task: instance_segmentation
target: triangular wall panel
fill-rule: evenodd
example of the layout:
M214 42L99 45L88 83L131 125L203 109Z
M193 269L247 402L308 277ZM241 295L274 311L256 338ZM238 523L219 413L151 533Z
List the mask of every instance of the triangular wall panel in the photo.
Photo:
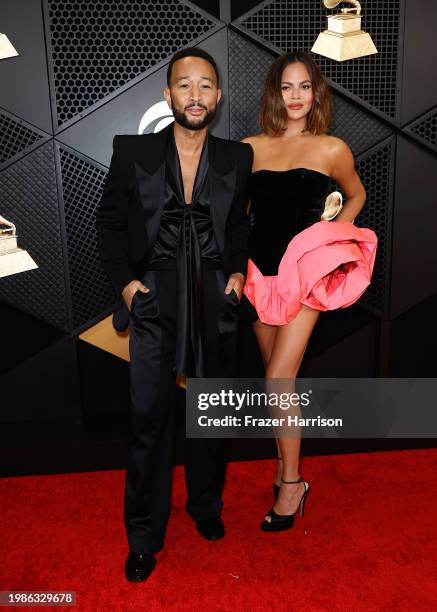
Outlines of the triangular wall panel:
M409 125L404 128L404 131L412 134L423 144L424 144L437 153L437 106L430 111L417 119Z
M167 67L164 66L126 91L124 91L100 107L57 135L57 140L71 147L90 158L105 166L109 167L112 151L112 142L114 134L137 134L143 117L148 109L164 101L163 90L166 85L166 77ZM216 61L219 69L224 96L220 104L216 117L211 125L211 132L218 137L229 138L229 106L227 98L228 88L228 65L227 30L224 28L209 37L197 46L212 54ZM165 103L164 108L157 116L155 120L145 127L144 133L153 132L159 120L171 116L171 112Z
M92 2L64 0L44 0L48 26L49 49L52 57L52 84L54 91L57 125L61 125L76 117L117 90L136 79L180 49L189 46L201 36L217 28L220 22L181 0L141 0L134 2L115 0L109 3L98 0Z
M260 132L258 115L261 95L264 81L271 63L276 59L275 55L244 38L236 32L230 31L229 53L230 105L230 130L231 138L238 140L246 136ZM332 126L331 133L345 140L351 148L355 156L359 155L391 135L393 131L375 116L356 105L343 96L333 91L334 103L334 121Z
M77 328L91 320L113 304L115 300L115 296L105 273L100 263L97 246L97 239L95 227L95 215L106 177L106 171L96 164L64 148L59 149L64 205L69 271L73 316L73 327Z
M18 56L0 61L0 107L23 119L38 128L50 134L52 133L52 120L50 102L50 94L41 0L27 0L18 2L17 0L0 0L0 32L6 34L18 52Z
M60 329L68 331L70 327L68 298L66 292L66 273L60 213L56 180L53 141L50 141L7 168L0 173L1 210L3 215L17 226L18 246L27 250L39 268L2 278L0 285L0 299L13 306L47 322Z
M45 140L50 139L49 135L35 128L12 114L0 109L0 171L6 165L12 163L41 144Z
M399 66L400 44L402 33L402 0L367 0L363 12L362 29L370 34L378 50L378 54L372 55L343 62L339 62L314 54L316 60L325 76L329 78L348 93L370 106L373 110L399 122L400 107L398 78ZM292 50L310 51L319 33L327 28L326 15L339 10L328 11L321 1L309 0L301 0L297 2L286 0L273 0L261 4L234 22L235 25L249 32L272 49L280 53Z

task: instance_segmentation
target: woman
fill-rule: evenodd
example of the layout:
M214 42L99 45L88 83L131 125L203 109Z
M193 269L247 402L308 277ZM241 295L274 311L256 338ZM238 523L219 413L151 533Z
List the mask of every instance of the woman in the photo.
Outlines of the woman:
M321 219L331 179L340 185L348 201L334 221L353 221L363 207L366 197L364 188L355 170L353 156L348 146L340 139L326 134L331 122L332 106L328 85L310 55L302 52L293 52L282 55L274 62L267 75L261 101L260 120L262 133L243 139L254 149L254 160L251 179L251 210L254 221L249 250L250 257L264 276L278 275L278 267L290 241L295 235ZM320 314L319 310L300 303L297 315L287 323L280 325L267 324L260 320L256 311L247 299L245 291L243 308L250 310L254 329L265 366L266 379L294 379L297 375L308 341ZM278 460L274 485L276 502L261 524L262 531L277 531L291 528L299 504L303 515L303 505L310 485L299 475L300 436L277 438Z

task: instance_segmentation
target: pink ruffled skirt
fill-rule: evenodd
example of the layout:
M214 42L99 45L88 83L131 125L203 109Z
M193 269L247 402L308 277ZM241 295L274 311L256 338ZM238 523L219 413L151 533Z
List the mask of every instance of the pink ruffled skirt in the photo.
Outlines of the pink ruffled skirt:
M358 300L370 283L376 255L377 241L376 234L370 229L356 227L352 222L330 221L319 221L295 236L290 242L280 262L277 276L263 276L253 261L249 259L247 276L244 293L257 312L259 318L262 322L273 325L284 325L295 317L303 304L321 311L332 310L349 306Z

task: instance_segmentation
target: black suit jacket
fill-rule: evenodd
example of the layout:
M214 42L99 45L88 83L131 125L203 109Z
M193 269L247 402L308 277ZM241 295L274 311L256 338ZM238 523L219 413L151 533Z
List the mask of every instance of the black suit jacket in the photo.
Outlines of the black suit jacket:
M96 217L96 225L101 262L119 297L126 284L135 279L142 279L159 229L164 200L166 143L169 131L174 128L172 124L156 134L114 136L113 153L109 171ZM209 133L208 142L209 174L212 201L211 214L215 238L222 256L223 264L226 273L240 272L246 275L248 255L249 220L247 215L248 193L248 179L252 168L253 151L250 145L218 138Z

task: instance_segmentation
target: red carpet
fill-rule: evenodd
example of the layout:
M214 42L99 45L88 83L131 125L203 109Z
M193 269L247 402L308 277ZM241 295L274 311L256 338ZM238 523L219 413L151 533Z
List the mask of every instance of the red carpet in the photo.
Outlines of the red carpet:
M301 471L312 487L303 518L297 517L294 528L284 533L266 534L259 531L258 524L272 502L271 486L273 461L234 463L229 465L223 517L228 531L225 540L210 543L201 539L184 510L183 471L176 468L174 501L165 550L159 554L157 568L148 582L133 584L124 579L124 562L127 550L122 520L124 471L84 473L0 479L1 564L0 571L0 590L76 590L78 610L193 610L380 611L435 611L437 607L437 449L307 458L303 458Z

